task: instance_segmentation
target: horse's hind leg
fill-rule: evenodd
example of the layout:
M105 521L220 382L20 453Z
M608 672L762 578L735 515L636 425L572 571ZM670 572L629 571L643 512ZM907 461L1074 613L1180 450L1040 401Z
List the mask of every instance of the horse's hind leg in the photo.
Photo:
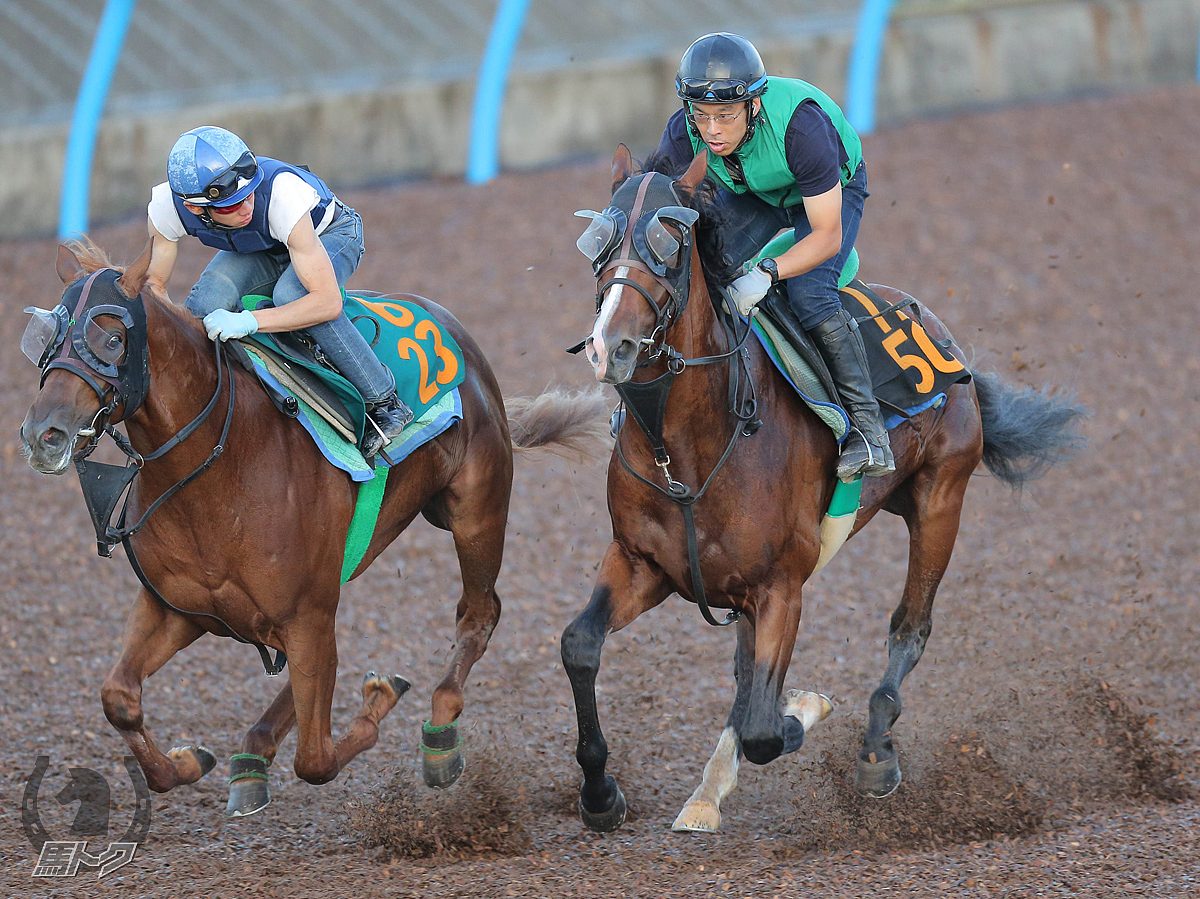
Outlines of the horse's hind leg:
M892 794L902 781L897 752L892 739L892 728L902 711L899 688L905 676L918 664L931 631L931 614L936 591L949 563L958 528L965 486L977 460L972 462L969 450L941 466L927 465L913 476L906 496L896 496L888 507L903 515L910 533L909 565L902 599L891 618L888 642L888 665L882 680L870 699L868 728L858 758L856 789L860 794L878 799Z
M140 764L150 788L157 792L165 792L176 786L196 782L215 767L215 756L202 746L177 747L164 754L155 744L145 724L142 706L142 682L155 673L175 654L201 636L203 630L183 616L166 608L141 589L127 625L121 656L103 684L101 692L104 711L108 720L119 731Z
M429 787L446 788L453 784L463 772L462 740L458 732L458 719L464 707L463 687L473 665L483 656L501 613L501 604L495 586L502 560L511 486L511 460L501 449L489 454L476 447L474 458L456 475L430 511L430 519L452 531L464 589L457 605L455 641L445 676L432 695L431 719L423 725L421 743L424 780Z
M244 738L241 752L231 758L230 773L230 793L226 811L228 817L241 817L251 815L265 808L270 802L267 769L277 753L279 744L296 723L296 713L290 676L288 681L262 716L250 729Z

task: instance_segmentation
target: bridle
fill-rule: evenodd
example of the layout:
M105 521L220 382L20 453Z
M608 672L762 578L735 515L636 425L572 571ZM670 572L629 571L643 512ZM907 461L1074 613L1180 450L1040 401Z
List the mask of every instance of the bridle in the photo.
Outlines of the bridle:
M670 269L653 252L645 234L656 217L645 211L648 196L680 202L674 183L666 176L652 172L631 178L614 193L612 205L602 215L608 215L619 225L625 218L620 243L592 262L598 277L620 265L646 272L666 290L667 297L662 306L640 282L619 275L602 281L596 295L598 314L606 291L618 284L632 287L653 309L656 321L650 336L639 341L639 369L665 357L666 370L663 375L646 382L625 382L614 386L629 413L650 442L657 465L667 482L665 487L638 472L626 458L618 431L615 450L624 468L637 479L682 508L693 593L703 616L710 625L725 626L739 619L741 611L731 610L722 622L713 618L704 590L692 507L704 494L742 436L751 436L761 424L757 419L757 402L746 343L751 331L749 320L739 337L735 325L723 325L735 338L733 348L725 353L687 359L667 342L667 333L687 308L690 292L694 224L699 215L692 210L690 220L671 219L681 232L679 265ZM737 423L723 453L703 484L696 491L674 478L669 471L671 460L663 439L663 422L667 398L675 377L687 368L712 364L727 360L733 361L730 367L729 411ZM586 344L585 340L567 351L578 352Z
M121 274L113 269L100 269L86 278L73 311L66 315L55 310L64 325L43 357L39 390L51 370L63 369L82 379L96 394L101 405L90 424L74 436L87 439L85 445L71 454L96 535L98 555L108 559L118 542L123 545L135 574L148 592L167 607L183 615L213 618L236 640L256 646L268 675L277 675L287 662L281 649L272 662L267 647L241 637L219 617L207 613L182 611L167 601L146 577L130 540L169 498L209 469L223 453L232 423L236 396L232 365L220 340L213 342L218 384L204 409L159 448L147 454L139 453L114 426L113 413L120 407L122 420L126 420L142 406L149 391L149 355L145 305L141 294L128 298L116 283ZM125 524L132 484L146 462L158 460L192 435L207 419L217 405L228 373L229 399L221 434L215 446L201 464L162 493L131 526ZM125 359L119 363L105 362L89 345L84 328L96 315L112 315L125 325ZM88 460L107 433L129 462L123 466ZM96 303L90 294L99 280L118 296L117 303ZM124 496L116 526L110 519Z

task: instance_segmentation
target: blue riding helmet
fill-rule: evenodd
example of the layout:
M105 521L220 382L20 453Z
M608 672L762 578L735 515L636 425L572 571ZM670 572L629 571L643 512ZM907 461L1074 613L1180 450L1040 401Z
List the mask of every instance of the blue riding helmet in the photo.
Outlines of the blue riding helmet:
M167 168L168 182L173 193L190 203L201 206L229 206L239 203L252 193L263 180L263 174L253 154L240 138L228 130L213 126L201 126L185 133L177 140L169 154Z

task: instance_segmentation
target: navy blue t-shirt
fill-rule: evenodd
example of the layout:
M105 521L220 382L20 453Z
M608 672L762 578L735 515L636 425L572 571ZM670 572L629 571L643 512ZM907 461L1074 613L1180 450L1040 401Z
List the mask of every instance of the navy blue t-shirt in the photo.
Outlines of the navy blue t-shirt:
M785 152L789 167L796 178L800 197L814 197L827 192L840 183L841 169L848 161L848 156L830 118L815 101L807 100L796 108L785 131ZM681 108L669 119L657 152L668 157L681 173L695 156L690 140L685 110Z

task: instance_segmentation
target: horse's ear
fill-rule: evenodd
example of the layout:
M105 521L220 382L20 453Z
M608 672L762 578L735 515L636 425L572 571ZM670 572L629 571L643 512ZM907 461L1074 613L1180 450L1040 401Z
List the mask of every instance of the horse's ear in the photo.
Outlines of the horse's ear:
M684 193L690 196L703 180L707 171L707 149L701 149L694 158L685 173L678 179L677 184L682 188Z
M83 273L82 269L76 256L66 245L59 244L56 262L56 271L62 282L67 285L77 280Z
M627 180L633 173L634 164L631 153L625 143L620 143L614 156L612 164L612 192L615 193L619 186Z
M116 282L121 291L129 298L135 298L141 291L146 281L148 270L150 264L153 245L152 241L148 241L147 245L138 257L126 269L123 275Z

